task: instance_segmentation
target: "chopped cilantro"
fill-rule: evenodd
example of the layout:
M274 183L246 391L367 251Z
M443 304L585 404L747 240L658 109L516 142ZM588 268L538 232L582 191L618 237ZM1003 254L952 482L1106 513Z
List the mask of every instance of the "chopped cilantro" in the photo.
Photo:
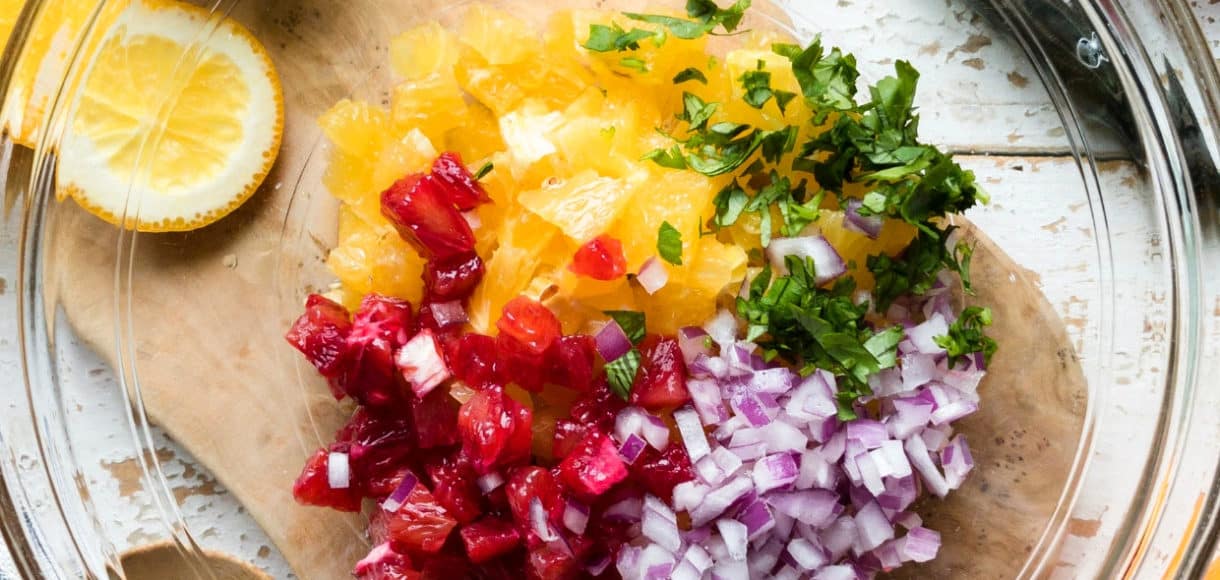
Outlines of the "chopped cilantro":
M942 230L934 229L930 231L921 229L915 238L899 257L893 257L883 254L868 256L867 266L877 282L874 292L878 311L885 311L896 298L908 294L923 295L933 287L940 271L946 268L959 274L967 292L971 292L969 265L974 248L959 240L951 251L946 242L955 228L950 226Z
M728 8L722 9L712 0L688 0L686 6L688 16L699 21L710 24L719 24L728 32L734 32L738 28L746 10L751 6L751 0L738 0Z
M716 103L708 103L695 94L688 92L684 92L683 97L684 111L679 115L679 119L688 123L691 131L701 131L705 129L712 116L717 110L720 104Z
M647 30L638 29L626 30L616 23L610 25L594 24L590 25L590 37L582 46L590 51L599 52L623 51L640 49L640 41L651 38L659 44L660 40L656 32Z
M646 332L646 325L645 314L642 312L622 310L616 311L607 311L603 312L617 322L632 343L637 345L644 339Z
M989 362L998 347L996 341L985 334L983 329L992 324L992 314L990 308L976 307L966 307L961 315L950 327L947 335L935 337L935 342L947 351L949 365L952 369L962 357L975 353L982 353L985 362Z
M667 16L632 13L623 13L628 18L638 21L661 26L678 38L687 40L700 38L713 30L717 24L705 23Z
M621 66L641 72L648 72L649 69L647 63L642 59L635 57L625 57L620 59L619 63Z
M490 161L483 164L474 174L473 176L475 180L481 180L494 170L494 164Z
M743 100L753 108L761 109L771 100L774 95L770 85L772 76L770 72L763 70L763 61L759 60L759 69L748 71L739 79L744 90Z
M610 389L623 400L629 400L630 393L642 359L642 353L637 349L633 348L617 359L606 364L605 369Z
M693 67L689 67L676 74L673 80L673 84L681 84L690 81L696 81L706 85L708 81L704 73L697 68Z
M660 227L658 233L657 250L661 258L674 265L682 265L682 260L683 246L680 231L667 221L664 221Z
M640 160L650 160L660 166L673 169L684 169L687 167L685 158L679 146L675 145L670 149L656 149L644 155Z

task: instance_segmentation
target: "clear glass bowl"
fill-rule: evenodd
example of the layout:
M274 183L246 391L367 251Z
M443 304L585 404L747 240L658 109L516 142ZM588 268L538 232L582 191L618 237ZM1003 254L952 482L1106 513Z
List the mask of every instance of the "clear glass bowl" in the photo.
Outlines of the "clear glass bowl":
M804 41L817 34L857 55L865 77L880 78L895 58L910 59L923 74L919 104L925 138L957 153L992 193L993 202L967 215L1020 266L995 271L1039 286L1052 317L1018 312L1001 322L1056 342L1055 360L1035 359L1035 351L1002 353L1009 362L986 383L982 412L964 423L979 466L964 489L947 501L927 501L920 509L947 540L940 559L902 572L910 577L1200 577L1214 558L1220 449L1217 337L1220 314L1218 80L1205 43L1184 0L989 1L885 0L830 3L757 2L747 26L783 29ZM333 103L347 96L381 102L391 85L386 46L394 35L425 19L456 23L464 4L433 1L220 0L200 4L214 15L197 30L195 42L207 43L221 17L235 17L263 41L278 69L288 104L283 149L263 187L249 203L215 225L185 234L135 234L107 225L54 195L58 143L75 110L78 84L98 39L124 30L98 24L106 2L98 2L92 17L57 31L51 57L31 64L34 33L60 2L31 0L20 16L0 67L3 95L5 200L0 245L0 523L16 573L29 578L124 577L124 553L154 545L174 546L195 575L210 577L199 556L218 550L254 562L277 577L339 578L368 547L359 519L294 505L289 488L299 466L346 412L281 339L307 291L327 288L333 279L323 262L335 239L336 205L320 182L328 146L314 120ZM1078 362L1081 375L1048 384L1023 380L1023 369L1061 365L1069 378ZM539 1L492 1L537 24L552 10ZM33 93L48 113L40 124L14 95ZM33 123L37 138L18 145L10 136ZM23 85L22 66L39 69L33 86ZM640 9L658 3L614 2ZM579 0L563 6L603 4Z

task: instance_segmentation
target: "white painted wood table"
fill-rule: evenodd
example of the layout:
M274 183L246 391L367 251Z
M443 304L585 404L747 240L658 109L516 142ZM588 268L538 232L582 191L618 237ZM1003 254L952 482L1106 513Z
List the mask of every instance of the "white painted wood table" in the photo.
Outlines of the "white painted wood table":
M1062 245L1043 248L1008 248L1016 260L1040 274L1064 282L1043 289L1077 338L1086 324L1069 289L1074 275L1086 279L1094 273L1071 253L1073 248L1089 248L1092 243L1089 216L1078 208L1067 214L1050 204L1020 203L1021 219L1012 219L1020 196L1050 196L1065 183L1080 183L1056 113L1025 57L1009 45L994 41L983 23L955 0L839 0L833 9L831 0L792 0L802 10L830 14L817 20L828 42L857 47L860 67L867 77L878 78L898 57L915 61L924 78L919 102L923 117L921 129L928 140L962 153L962 162L976 171L996 202L972 217L987 231L1003 232L1015 228L1041 228ZM108 443L122 438L128 427L103 393L117 388L104 365L83 349L71 368L92 378L95 390L68 393L69 420L90 423L92 449L80 449L82 456L105 458L94 465L82 466L96 501L108 506L119 549L137 546L162 534L155 507L143 492L129 485L139 468L132 458L110 453ZM172 441L159 434L156 443L168 481L192 530L210 545L257 564L279 579L293 576L270 543L231 495ZM1215 53L1220 53L1220 3L1195 1L1196 12ZM1132 181L1133 170L1120 162L1103 166L1102 180L1118 189ZM13 240L0 240L0 260L13 260ZM14 577L11 565L0 556L0 578ZM982 87L1006 86L1004 92L984 91ZM970 151L985 151L999 155L971 156ZM885 23L898 21L903 25L889 28ZM0 294L6 283L0 278Z

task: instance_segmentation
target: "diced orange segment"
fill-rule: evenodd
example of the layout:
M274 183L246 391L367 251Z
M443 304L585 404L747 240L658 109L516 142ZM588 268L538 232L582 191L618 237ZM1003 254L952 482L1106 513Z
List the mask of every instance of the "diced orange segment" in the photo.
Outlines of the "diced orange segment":
M430 22L403 33L392 39L390 49L392 66L397 73L409 80L416 80L435 75L451 75L460 53L460 49L457 39L437 22Z
M517 200L521 206L555 226L573 241L584 242L606 231L631 200L636 188L625 180L599 176L594 171L586 171L565 179L558 179L536 190L521 193Z

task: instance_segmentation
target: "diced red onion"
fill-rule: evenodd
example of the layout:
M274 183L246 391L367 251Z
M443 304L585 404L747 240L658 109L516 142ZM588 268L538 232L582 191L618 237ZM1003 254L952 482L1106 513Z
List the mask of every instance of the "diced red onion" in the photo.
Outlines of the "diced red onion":
M640 435L645 418L647 414L643 409L633 406L628 406L623 409L616 415L615 419L614 432L615 438L621 442L625 442L631 435Z
M632 433L623 442L618 450L619 454L627 464L633 464L642 453L646 446L646 442L636 434Z
M721 467L715 461L710 455L702 458L699 461L695 462L694 469L699 478L710 485L716 485L723 481L727 475Z
M855 441L861 443L865 449L873 449L878 447L889 438L885 426L880 422L869 419L857 419L846 423L846 436L848 441Z
M773 419L773 415L758 394L748 390L744 390L731 399L731 405L735 413L746 418L750 425L757 427L769 424Z
M855 570L851 565L836 565L821 567L814 575L812 580L856 580L858 576Z
M868 384L876 396L881 397L888 397L896 395L904 391L904 386L902 382L899 368L895 367L883 370L870 376L868 380Z
M935 558L941 544L941 535L936 531L921 527L912 527L904 537L897 540L896 547L900 556L904 561L927 562Z
M429 307L434 320L440 328L445 328L456 325L464 324L469 321L468 314L460 301L442 302L432 303Z
M644 498L643 508L645 512L653 512L663 517L667 520L673 522L677 522L677 515L669 506L654 495L648 494Z
M888 510L898 511L907 509L917 498L918 491L913 474L902 478L887 478L885 482L885 492L876 497L877 503Z
M692 402L702 422L706 425L717 425L729 418L728 413L723 404L719 388L715 381L708 379L691 378L687 382L687 389L692 398Z
M690 365L688 370L692 376L699 377L714 377L719 379L727 376L729 370L728 363L719 357L714 357L702 354L698 354Z
M814 264L816 282L820 285L835 279L842 275L846 272L846 264L831 244L822 235L812 235L793 238L774 238L766 250L766 254L775 270L783 274L788 274L785 258L789 256L794 256L803 260L811 259Z
M589 574L590 576L595 577L601 576L609 567L612 562L610 554L606 553L598 556L587 563L585 569Z
M683 557L684 561L690 563L695 569L701 573L711 568L713 564L712 558L704 548L696 544L691 544L687 549Z
M917 435L906 440L905 448L912 465L919 474L927 487L933 494L943 498L949 490L948 485L944 477L936 467L922 438Z
M937 375L936 362L932 355L916 353L900 356L902 388L902 392L912 390L927 383Z
M668 448L670 433L669 429L660 418L650 414L646 414L644 422L641 427L641 434L651 447L659 451L664 451Z
M973 368L979 371L985 372L987 369L986 359L984 353L980 352L975 352L970 355Z
M669 580L700 580L702 577L702 573L694 567L694 565L687 561L680 561L670 574Z
M881 232L883 225L883 217L878 215L864 216L860 214L860 209L863 205L861 200L854 198L849 198L844 204L843 208L844 210L843 225L845 229L863 234L872 239L877 239Z
M906 329L906 336L914 345L919 352L927 354L940 354L946 351L935 343L935 337L947 335L949 328L943 316L938 313L920 324Z
M565 527L572 532L579 535L584 534L589 520L589 508L582 504L573 500L569 499L566 503L562 519Z
M720 468L726 477L735 475L743 464L741 459L727 448L718 445L711 453L710 457Z
M749 566L752 578L762 578L769 577L779 558L785 547L783 543L772 537L762 546L749 555Z
M774 528L775 520L771 511L763 500L757 499L747 505L738 512L736 519L746 526L748 539L752 541Z
M733 313L728 310L723 309L717 312L717 316L707 323L704 328L716 343L722 346L731 344L736 341L738 324L736 317Z
M895 524L900 525L909 530L922 526L922 518L914 512L908 511L902 511L891 518Z
M757 461L753 469L753 475L755 486L759 493L763 493L790 485L795 482L799 474L798 467L790 454L786 453L769 455Z
M773 530L772 537L777 540L785 542L790 538L794 527L797 521L796 519L783 513L777 512L773 512L773 516L776 521L776 524Z
M748 476L743 475L729 480L719 488L713 490L706 495L703 501L690 512L692 524L696 526L701 526L719 517L728 507L753 490L753 484Z
M543 542L551 542L557 540L558 536L549 524L546 511L542 504L541 499L537 497L533 497L530 501L529 512L530 517L531 529Z
M955 421L973 413L978 410L978 405L973 402L965 400L958 400L938 408L930 417L931 423L938 426L946 424Z
M769 452L804 452L808 443L808 438L796 427L784 421L775 421L758 429L762 435L762 442L766 445Z
M418 479L413 473L407 472L403 479L387 499L382 502L381 507L384 511L391 513L397 512L400 507L404 504L411 493L418 483Z
M880 448L869 453L877 453L884 456L890 469L882 476L889 477L905 477L912 474L912 470L908 459L903 448L902 442L897 440L888 440L882 444Z
M595 335L595 342L598 352L605 361L613 362L628 352L632 346L628 337L620 325L614 320L609 320Z
M829 417L837 414L837 407L831 386L827 383L823 373L817 372L805 378L796 388L785 407L785 413L799 419L810 420Z
M771 580L797 580L801 577L802 573L792 566L786 564L778 570L775 574L771 575Z
M678 483L674 488L673 493L673 505L676 510L685 511L690 511L701 503L706 495L711 489L711 487L694 480Z
M827 461L819 450L811 450L803 453L800 463L800 469L797 481L795 485L798 489L806 489L817 488L829 490L834 488L838 481L837 472L833 462Z
M881 470L871 455L867 452L862 452L851 459L848 463L855 463L857 477L853 479L853 483L862 484L866 487L869 493L874 497L884 492L885 489L881 474Z
M710 448L697 412L688 407L674 411L674 418L691 462L697 461L710 453Z
M750 379L750 387L757 392L778 395L784 394L791 390L796 383L797 375L785 367L775 367L754 372Z
M891 570L900 567L903 561L896 547L897 540L890 540L879 546L869 553L872 557L876 559L882 570Z
M351 479L349 455L344 452L330 452L327 461L327 472L328 484L331 489L345 489L349 488Z
M450 378L452 374L440 351L440 346L431 330L425 329L414 336L399 350L395 362L404 379L410 384L415 395L421 399L442 383Z
M476 210L469 210L471 211L462 212L461 214L463 218L467 223L471 229L476 231L481 228L482 224L481 220Z
M925 427L930 419L933 411L933 405L916 399L893 399L892 402L896 412L890 416L886 424L889 433L896 439L906 439Z
M859 548L863 551L870 551L895 536L893 527L879 505L874 502L870 502L858 511L855 517Z
M731 452L738 456L742 461L752 461L757 459L766 455L767 447L765 443L759 442L740 446L734 446L729 448Z
M839 509L839 494L830 490L817 489L786 492L778 492L765 495L766 501L778 512L794 518L807 524L819 527L824 527L834 520Z
M745 561L748 549L748 530L746 525L738 521L726 518L722 518L716 522L717 528L723 540L728 551L729 558L735 561Z
M750 580L748 564L745 560L722 559L717 561L716 565L711 570L710 575L712 580Z
M638 576L630 576L624 575L624 577L637 577L646 580L667 580L676 562L673 554L656 544L648 544L640 554L638 560Z
M603 517L610 521L629 522L638 522L641 518L643 507L643 501L639 498L629 497L609 506L603 514Z
M939 379L948 386L953 388L964 395L968 395L970 400L977 401L977 390L980 383L986 372L979 370L968 370L954 369L946 371Z
M823 530L821 534L821 545L830 553L832 561L839 561L857 541L857 532L855 520L850 516L845 515L838 518Z
M636 277L637 281L646 292L650 295L654 294L662 288L666 286L669 280L669 274L668 270L663 263L655 257L650 257L643 265Z
M820 546L815 545L803 537L790 540L786 549L787 554L791 557L800 568L806 571L811 571L816 570L828 563L828 559Z
M932 427L925 429L911 438L920 438L930 452L938 452L947 445L950 435L951 428L947 425L940 427Z
M711 356L711 352L707 345L711 340L707 332L703 329L699 327L684 327L678 330L678 340L680 349L684 357L684 362L688 365L692 364L698 355Z
M476 482L481 492L487 494L493 491L505 483L503 476L498 472L493 471L479 477Z
M974 463L964 436L959 434L941 451L941 464L943 468L946 482L950 489L958 489L964 481L968 473L972 470Z
M639 570L638 566L641 556L643 550L637 546L625 545L619 551L616 561L616 568L624 579L636 578L639 574Z
M642 523L642 534L650 540L671 553L677 552L681 547L681 538L679 529L676 522L676 518L672 519L666 516L673 514L662 514L655 510L646 507L643 512Z

